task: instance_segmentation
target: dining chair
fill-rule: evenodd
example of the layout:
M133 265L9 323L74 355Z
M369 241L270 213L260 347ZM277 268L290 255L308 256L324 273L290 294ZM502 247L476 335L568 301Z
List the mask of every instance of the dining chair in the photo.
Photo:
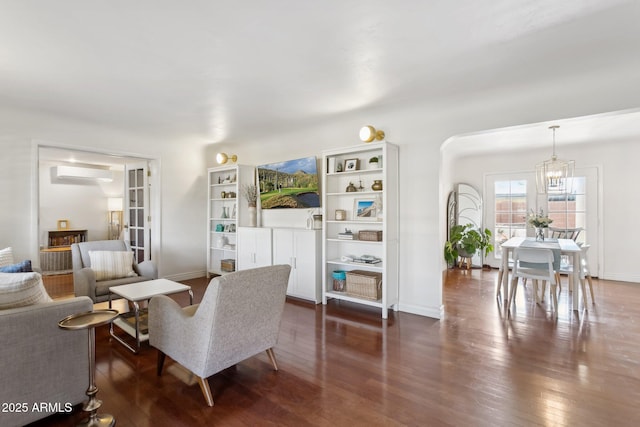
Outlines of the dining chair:
M592 279L589 268L587 255L590 245L585 244L580 247L581 250L580 255L580 282L583 298L584 305L586 310L588 305L586 293L586 286L585 282L588 283L592 304L595 304ZM560 269L560 273L569 275L573 274L573 267L572 263L561 263Z
M576 241L578 237L583 229L582 227L574 228L566 228L548 227L549 232L551 238L560 239L570 239Z
M557 272L554 268L554 252L550 249L528 248L515 248L513 255L513 270L508 303L508 307L510 310L515 298L517 290L518 279L532 279L534 284L533 289L534 297L537 304L539 302L538 293L538 279L550 283L550 288L553 299L553 305L556 318L558 314L557 286L558 280ZM543 286L543 295L544 291L546 286Z

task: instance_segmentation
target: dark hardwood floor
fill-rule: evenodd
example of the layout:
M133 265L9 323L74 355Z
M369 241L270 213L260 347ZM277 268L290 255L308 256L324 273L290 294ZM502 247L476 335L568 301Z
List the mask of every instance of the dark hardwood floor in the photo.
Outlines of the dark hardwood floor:
M325 307L290 300L286 305L279 342L275 350L280 370L273 371L266 354L261 354L209 378L216 406L207 407L198 385L189 385L178 378L176 365L168 358L163 376L155 376L156 351L146 345L140 355L134 355L109 337L107 326L98 329L96 341L98 397L104 401L101 411L115 415L118 426L395 426L640 426L640 284L594 280L596 305L574 314L566 285L562 289L558 321L554 321L547 302L540 306L532 302L530 285L525 292L519 291L513 317L509 319L494 296L496 271L470 270L447 271L444 293L445 311L441 321L404 313L392 313L386 322L381 319L378 310L334 301ZM48 417L34 426L73 426L84 417L79 407L72 415ZM207 282L205 278L185 281L194 287L195 301L200 301ZM176 295L178 302L187 304L187 295Z

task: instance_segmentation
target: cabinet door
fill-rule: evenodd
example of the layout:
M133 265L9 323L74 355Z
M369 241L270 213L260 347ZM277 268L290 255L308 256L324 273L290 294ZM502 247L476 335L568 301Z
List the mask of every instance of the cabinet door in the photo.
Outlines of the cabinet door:
M254 228L255 242L255 247L254 268L257 267L268 266L272 265L272 230L268 228Z
M273 262L275 265L280 264L289 264L292 268L288 283L287 294L291 295L295 295L295 282L294 280L296 264L294 258L293 236L294 234L293 230L285 229L273 229Z
M293 243L295 263L295 280L294 291L296 296L310 300L319 303L321 298L320 293L319 266L320 242L319 232L315 230L298 230L293 233Z
M240 270L264 266L268 266L272 264L271 234L271 229L265 228L240 227L237 231L237 269Z

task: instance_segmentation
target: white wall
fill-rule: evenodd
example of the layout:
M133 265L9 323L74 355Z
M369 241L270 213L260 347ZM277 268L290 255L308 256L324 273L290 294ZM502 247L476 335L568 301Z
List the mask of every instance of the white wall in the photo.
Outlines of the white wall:
M102 182L94 180L61 180L52 175L52 169L59 163L47 162L40 162L39 173L39 219L40 223L38 240L40 245L46 247L48 243L48 230L57 230L57 221L64 219L69 220L69 227L73 229L87 229L89 240L103 240L108 238L108 222L107 197L123 197L124 175L122 171L112 171L114 178L112 182Z
M640 282L640 275L635 265L638 252L636 243L640 238L640 229L634 225L636 214L640 209L640 197L637 191L637 184L640 180L640 170L637 166L637 160L640 156L640 134L637 139L580 145L561 146L561 153L557 150L559 157L575 160L577 168L595 166L601 170L600 183L602 214L600 219L601 235L600 250L602 254L602 270L601 275L604 279ZM537 163L549 157L550 152L548 148L515 152L509 151L452 159L444 166L451 172L448 184L459 182L470 183L482 192L485 173L524 171L532 171Z
M161 222L158 226L159 234L156 238L162 257L159 261L160 275L178 279L203 276L205 272L206 220L206 170L202 144L197 140L171 140L155 135L143 135L48 115L11 110L0 112L0 149L6 155L0 156L0 198L2 205L0 212L0 248L12 246L17 259L27 259L37 260L40 241L37 230L36 217L32 217L32 212L37 211L38 201L35 194L37 172L36 151L36 142L73 149L91 149L133 157L157 159L162 174L157 181L160 185L158 200ZM76 221L72 220L71 225L75 227Z
M370 124L385 131L389 141L400 145L400 157L400 310L437 318L441 317L442 301L442 273L445 266L442 253L445 236L446 200L453 172L447 153L441 154L440 147L449 137L472 132L627 109L640 106L640 94L626 89L635 79L629 69L617 71L614 67L590 72L586 76L563 78L538 84L499 87L482 93L461 93L459 99L410 101L388 104L375 109L344 112L304 128L293 128L288 132L266 136L258 141L235 141L211 145L207 152L207 166L214 166L215 153L219 151L236 153L243 164L259 164L312 155L319 155L323 149L362 144L356 137L361 125Z

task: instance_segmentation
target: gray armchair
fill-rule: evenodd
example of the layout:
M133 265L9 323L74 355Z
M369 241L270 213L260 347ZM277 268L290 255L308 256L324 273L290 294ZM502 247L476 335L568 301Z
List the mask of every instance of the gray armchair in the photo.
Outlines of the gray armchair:
M275 371L277 367L273 348L277 342L291 267L286 264L239 271L212 279L200 304L182 308L172 299L164 295L154 296L149 304L149 344L158 349L158 374L160 376L166 354L195 375L208 405L213 407L213 400L207 379L212 375L266 350Z
M107 301L109 296L109 287L138 282L157 279L158 276L156 264L151 261L145 261L138 264L134 261L132 266L137 276L98 281L95 276L94 272L91 268L91 263L89 251L131 251L128 246L123 240L107 240L103 241L93 241L77 243L71 245L72 255L72 262L74 286L74 291L76 296L87 296L91 298L94 303Z

